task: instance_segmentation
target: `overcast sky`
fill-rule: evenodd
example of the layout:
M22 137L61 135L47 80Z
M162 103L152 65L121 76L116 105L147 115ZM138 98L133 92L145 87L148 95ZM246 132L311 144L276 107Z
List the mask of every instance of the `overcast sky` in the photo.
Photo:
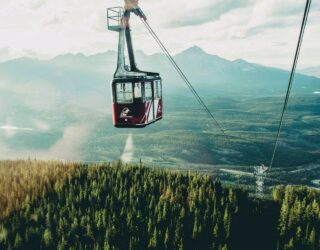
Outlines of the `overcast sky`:
M305 0L159 0L140 0L140 5L148 17L148 21L170 51L174 54L194 45L200 46L208 53L218 55L231 60L241 58L252 62L290 69L292 62L305 5ZM106 29L106 8L115 6L124 5L122 0L30 0L0 0L1 5L0 14L0 61L6 60L20 56L29 56L43 58L49 58L59 54L70 53L77 53L92 54L109 50L116 50L117 34ZM312 4L299 64L299 68L314 66L320 66L320 1L314 0ZM161 51L147 33L140 21L134 16L132 20L135 48L142 50L148 54Z

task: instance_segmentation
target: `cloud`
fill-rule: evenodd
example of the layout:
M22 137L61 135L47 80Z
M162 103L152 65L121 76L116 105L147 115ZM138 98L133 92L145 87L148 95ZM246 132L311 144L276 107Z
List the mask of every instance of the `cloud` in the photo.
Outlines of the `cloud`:
M284 0L281 1L277 0L263 0L256 3L253 7L250 19L247 25L247 30L245 34L247 36L255 35L270 29L283 29L294 26L298 26L301 22L304 9L304 2L300 1Z
M48 26L57 24L61 24L63 22L63 18L62 17L54 16L52 17L48 18L50 19L43 20L43 26Z
M65 128L64 133L61 139L57 141L55 145L53 145L50 149L46 154L47 154L49 158L57 159L70 160L78 160L81 158L79 150L82 143L86 140L90 130L91 126L88 124L79 124L75 125L71 125Z
M10 59L10 52L8 47L4 47L6 48L0 48L0 62L6 61L6 60Z
M0 159L31 158L47 160L72 160L77 161L81 160L81 145L87 141L90 130L95 126L93 122L90 123L82 124L75 124L65 127L63 135L49 150L35 150L27 148L23 150L12 150L5 144L4 140L0 140ZM9 130L9 132L18 132L14 128L13 130Z
M45 5L45 3L48 1L44 0L34 0L30 2L30 5L31 9L35 10L40 8Z
M290 43L296 39L306 1L296 0L199 0L195 1L177 0L173 1L163 0L141 0L140 5L148 17L148 22L166 45L169 51L176 53L195 44L204 48L207 52L217 54L229 59L242 58L259 63L265 63L272 64L277 61L274 66L285 66L291 47ZM77 53L92 54L104 51L117 49L117 37L115 32L108 31L106 25L106 8L123 5L123 0L110 0L106 1L94 0L90 1L74 0L69 1L59 0L13 0L11 1L3 1L0 11L0 25L1 33L0 48L6 48L11 52L9 57L3 52L2 60L24 55L24 51L35 51L37 56L46 54L46 58L66 53ZM310 60L305 59L306 66L314 64L320 56L320 46L318 42L320 34L320 1L313 1L306 31L304 46L308 46L305 53ZM135 48L142 50L147 53L155 53L160 51L147 32L139 19L133 15L131 20ZM280 53L269 44L284 44Z
M51 128L50 124L45 121L36 119L32 122L35 124L36 128L40 130L41 131L49 131Z
M207 6L202 7L201 9L197 8L186 8L182 5L177 12L177 18L176 18L169 22L168 26L174 27L193 26L203 24L207 22L211 22L217 20L223 15L233 10L240 8L246 7L254 2L250 0L221 0L219 1L215 1Z
M4 132L5 137L9 138L14 136L18 131L31 131L34 129L30 128L23 128L10 125L2 125L4 126L0 126L0 130L3 130Z

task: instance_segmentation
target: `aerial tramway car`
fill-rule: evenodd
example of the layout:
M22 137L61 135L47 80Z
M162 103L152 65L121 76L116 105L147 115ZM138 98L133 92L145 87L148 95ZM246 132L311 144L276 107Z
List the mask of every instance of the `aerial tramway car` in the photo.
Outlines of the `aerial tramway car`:
M162 89L162 84L160 75L158 73L142 71L137 68L134 55L129 23L130 11L145 19L144 15L140 9L136 9L124 12L123 8L119 7L114 8L109 8L107 12L108 20L108 29L114 31L119 32L118 55L118 59L117 68L111 84L113 121L114 127L144 127L161 119L163 114ZM127 47L130 65L126 65L124 52L125 40Z

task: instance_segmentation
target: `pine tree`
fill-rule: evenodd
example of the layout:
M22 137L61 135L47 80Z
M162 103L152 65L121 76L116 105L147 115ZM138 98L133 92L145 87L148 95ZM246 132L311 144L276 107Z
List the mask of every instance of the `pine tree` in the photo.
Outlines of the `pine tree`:
M155 228L151 239L150 239L148 247L152 249L157 249L158 245L158 233L157 228Z
M294 241L293 236L292 239L291 237L288 243L289 244L286 244L284 249L286 250L290 250L294 249Z
M166 250L167 248L169 250L170 248L170 238L169 229L167 228L165 232L164 245Z
M65 239L64 238L63 236L62 239L59 241L57 249L60 250L65 250L67 247L67 243Z
M316 241L315 243L316 236L315 233L315 229L314 227L311 231L310 236L309 234L308 245L309 245L312 250L316 244L315 245Z
M44 232L43 237L45 245L45 246L49 248L49 247L53 247L53 239L52 234L50 230L51 229L46 229Z
M21 249L22 247L23 242L21 237L18 232L15 237L14 246L15 249Z

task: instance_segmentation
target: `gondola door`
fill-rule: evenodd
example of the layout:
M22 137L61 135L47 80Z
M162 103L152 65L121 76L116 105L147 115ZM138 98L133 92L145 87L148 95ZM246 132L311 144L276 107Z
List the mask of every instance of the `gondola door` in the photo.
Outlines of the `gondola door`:
M155 119L154 111L153 90L153 86L152 82L145 82L144 85L144 94L145 106L145 110L146 124L148 124L154 121Z
M155 80L153 83L153 101L154 99L153 107L154 119L157 120L162 118L162 94L161 81L159 80Z

